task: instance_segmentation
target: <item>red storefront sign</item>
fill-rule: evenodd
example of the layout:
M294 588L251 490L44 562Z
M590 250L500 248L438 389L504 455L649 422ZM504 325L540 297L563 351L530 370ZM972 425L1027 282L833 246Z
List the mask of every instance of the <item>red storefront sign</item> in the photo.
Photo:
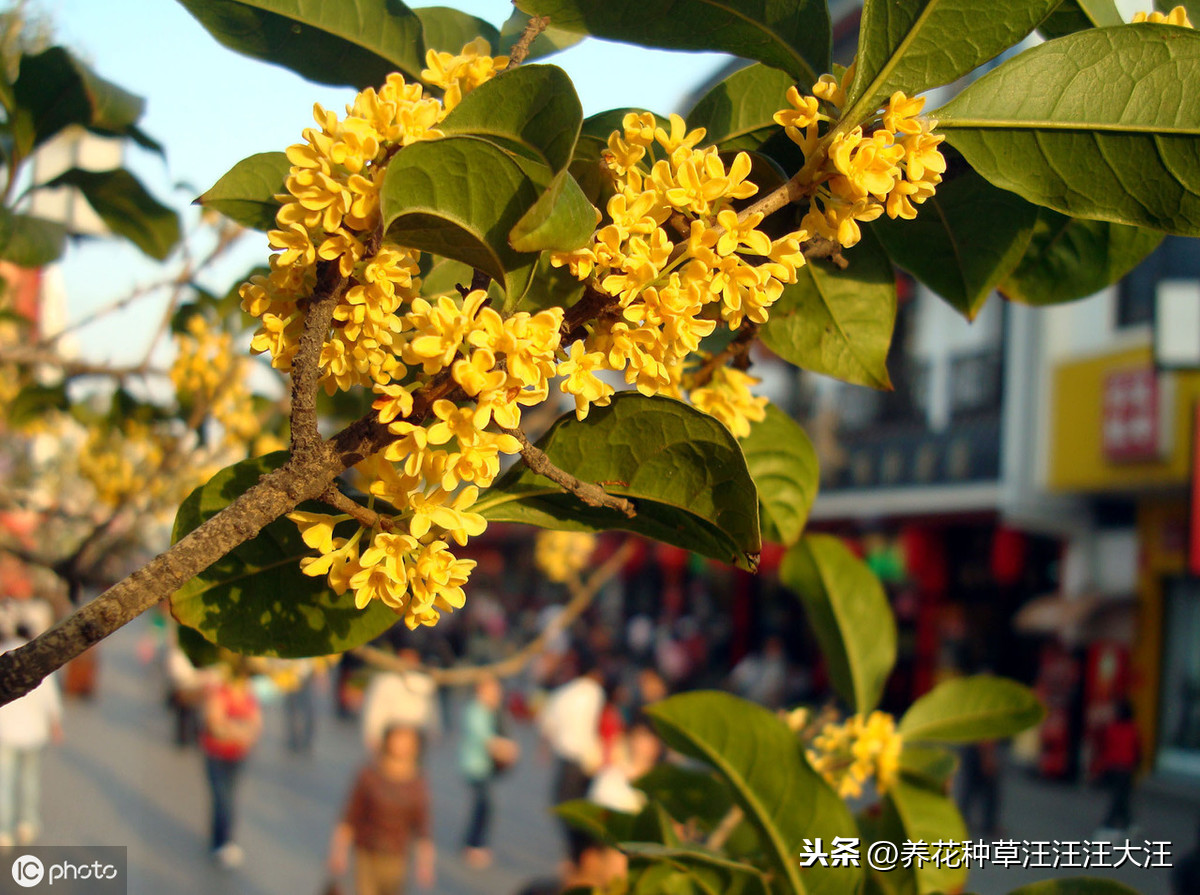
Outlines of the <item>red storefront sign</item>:
M1113 371L1104 378L1102 446L1105 457L1110 461L1123 462L1158 460L1165 454L1166 447L1162 423L1164 404L1159 376L1153 367Z

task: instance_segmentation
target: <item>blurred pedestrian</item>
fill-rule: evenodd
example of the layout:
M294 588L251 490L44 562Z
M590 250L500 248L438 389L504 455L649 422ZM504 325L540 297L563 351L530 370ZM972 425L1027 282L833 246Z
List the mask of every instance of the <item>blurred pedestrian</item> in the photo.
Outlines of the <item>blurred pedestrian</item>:
M31 844L40 834L40 803L41 757L48 742L62 742L62 705L56 678L51 674L25 696L0 707L0 847ZM24 622L17 622L14 635L0 644L0 652L6 652L27 643L32 633Z
M183 748L195 744L202 726L202 713L206 690L212 680L210 670L196 667L176 640L172 636L166 645L164 662L168 691L167 701L174 715L174 740L177 747Z
M285 668L285 679L281 684L285 722L286 743L288 750L294 753L311 753L315 732L315 689L318 676L324 674L324 666L319 667L314 659L296 659L288 662Z
M364 743L370 754L379 750L384 730L396 725L403 725L415 728L421 735L423 740L436 734L440 728L436 699L437 686L432 677L422 670L419 653L410 646L398 651L396 658L405 667L399 671L376 671L369 681L364 698L362 728Z
M332 835L328 865L335 878L347 872L351 847L354 853L355 895L403 895L410 857L415 855L415 875L418 886L431 889L435 882L436 851L431 835L432 823L429 791L420 766L420 735L411 725L392 725L382 734L379 755L359 771L342 816Z
M635 815L646 805L646 795L634 786L637 781L655 767L661 757L663 749L662 743L652 728L647 717L641 716L633 721L626 732L621 735L606 763L593 778L587 794L588 800L613 810Z
M464 707L462 719L462 738L460 744L460 766L472 793L472 804L464 838L464 859L471 868L482 869L490 865L492 857L487 844L492 811L491 786L498 773L508 769L517 759L519 750L515 741L502 736L501 715L503 692L501 684L495 677L488 675L478 681L473 699Z
M253 691L246 663L239 657L228 668L225 678L212 685L206 695L204 710L204 727L200 741L205 760L212 801L211 846L213 856L224 868L238 867L244 859L243 849L234 842L236 788L246 759L262 733L262 717L260 705Z
M1002 832L998 823L1002 758L1000 745L995 741L984 741L967 745L962 755L961 811L964 819L970 828L980 830L982 836L994 838ZM980 826L974 827L976 806L978 810Z
M556 761L552 789L553 804L585 797L592 777L601 764L602 752L599 730L599 720L606 700L601 664L589 654L582 654L578 665L584 673L553 691L548 699L539 722L540 731Z
M1103 730L1097 768L1101 782L1111 793L1110 803L1101 828L1095 835L1095 839L1110 839L1126 835L1130 832L1132 824L1132 798L1135 776L1141 760L1140 736L1136 726L1132 706L1126 698L1117 703L1115 718Z

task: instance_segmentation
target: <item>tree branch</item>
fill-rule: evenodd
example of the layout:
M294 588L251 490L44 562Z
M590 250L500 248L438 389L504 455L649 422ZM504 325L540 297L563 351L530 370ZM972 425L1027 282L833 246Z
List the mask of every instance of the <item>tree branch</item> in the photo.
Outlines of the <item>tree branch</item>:
M334 311L349 282L349 278L341 275L336 261L321 262L316 290L305 313L305 324L298 348L292 362L291 379L291 413L290 422L292 453L296 456L307 456L316 452L321 445L316 416L316 397L320 375L320 356L331 325Z
M547 16L532 16L527 24L520 38L509 53L509 61L504 70L506 71L522 64L528 56L532 42L549 26L551 19Z
M629 518L633 518L636 514L635 508L629 500L609 494L597 484L583 482L555 465L546 454L530 442L521 428L512 429L500 427L502 431L516 438L522 444L521 455L523 463L532 471L556 483L588 505L594 507L603 507L616 510Z
M376 528L390 532L393 528L392 520L363 505L358 503L341 492L335 484L329 487L320 497L321 501L343 513L350 515L353 519L369 529Z
M688 378L689 388L697 388L707 384L712 378L717 368L721 366L731 358L740 358L746 356L757 335L759 325L747 320L741 327L731 342L722 350L708 359L699 369Z
M514 654L496 662L482 665L446 669L420 665L417 669L428 675L440 686L457 686L472 685L485 676L509 677L519 673L534 657L542 652L549 641L571 625L585 611L602 587L621 570L633 554L635 542L627 539L588 579L586 583L580 583L576 578L569 586L573 596L540 634ZM382 650L367 645L351 651L369 664L380 669L400 672L412 670L413 666Z

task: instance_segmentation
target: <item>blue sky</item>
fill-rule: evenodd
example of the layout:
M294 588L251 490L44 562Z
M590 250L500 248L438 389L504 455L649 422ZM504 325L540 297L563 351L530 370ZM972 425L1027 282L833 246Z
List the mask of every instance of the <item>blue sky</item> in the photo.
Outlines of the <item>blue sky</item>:
M310 125L314 101L340 112L354 91L309 83L288 71L236 55L219 45L178 3L169 0L44 0L40 4L53 20L59 42L79 53L98 73L147 99L143 128L166 146L166 164L157 156L133 149L126 162L159 197L182 209L240 159L252 153L280 149L298 140L301 129ZM586 114L623 106L640 106L664 113L677 110L680 98L729 58L716 54L676 54L587 40L553 59L573 76ZM134 285L154 279L162 273L128 246L94 242L71 248L63 267L71 319L118 297ZM87 330L88 356L117 360L137 357L157 318L155 310L145 306ZM266 259L265 240L256 241L214 274L209 286L223 290L245 269ZM500 25L512 11L508 0L448 0L448 4Z

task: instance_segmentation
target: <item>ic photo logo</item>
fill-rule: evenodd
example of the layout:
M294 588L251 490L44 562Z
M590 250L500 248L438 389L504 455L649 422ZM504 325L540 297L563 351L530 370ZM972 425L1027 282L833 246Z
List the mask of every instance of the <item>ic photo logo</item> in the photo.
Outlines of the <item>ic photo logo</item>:
M15 859L12 866L12 873L14 881L23 888L28 888L38 885L45 876L45 870L42 861L37 857L30 855L24 855Z

